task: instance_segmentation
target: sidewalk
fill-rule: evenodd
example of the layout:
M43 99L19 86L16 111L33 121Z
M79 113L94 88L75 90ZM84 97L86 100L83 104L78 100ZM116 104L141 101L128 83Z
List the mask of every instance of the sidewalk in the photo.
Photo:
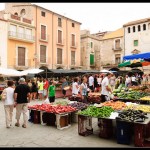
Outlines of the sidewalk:
M118 145L116 139L104 139L99 137L98 134L98 130L97 121L94 121L93 126L93 134L85 137L78 134L78 123L74 123L68 128L61 130L60 130L55 127L38 124L35 124L28 122L28 127L26 128L18 127L14 126L15 122L16 122L15 115L16 110L14 108L13 124L13 128L9 128L9 129L5 127L5 118L4 109L2 101L0 101L0 111L1 109L0 116L0 147L125 147L129 148L134 146L133 144L129 145L119 144ZM35 100L28 104L30 105L36 104L38 103L40 104L44 101ZM20 122L22 125L23 118L22 120L22 115L21 118ZM58 98L60 99L56 99L56 101L65 100ZM64 99L67 100L67 99L68 98Z

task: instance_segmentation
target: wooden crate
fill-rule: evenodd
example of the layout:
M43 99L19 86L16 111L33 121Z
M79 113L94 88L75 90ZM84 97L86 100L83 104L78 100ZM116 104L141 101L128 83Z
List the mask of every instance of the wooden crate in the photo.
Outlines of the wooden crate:
M87 136L91 134L93 134L92 122L92 118L88 116L78 115L78 134L83 136Z
M61 129L59 130L64 129L70 127L71 126L70 122L71 124L71 115L69 113L65 113L63 114L56 114L56 123L57 129Z

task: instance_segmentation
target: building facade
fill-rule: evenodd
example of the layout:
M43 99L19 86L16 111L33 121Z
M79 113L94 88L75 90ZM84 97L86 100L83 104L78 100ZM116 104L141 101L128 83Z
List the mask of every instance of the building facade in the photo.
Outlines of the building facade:
M117 68L119 63L122 61L122 57L124 56L124 31L122 27L121 29L119 29L115 31L106 33L103 37L101 43L101 54L100 52L101 58L101 69L108 69L108 70L112 68Z
M24 16L30 19L34 22L35 28L35 46L33 60L34 60L35 68L48 67L46 68L53 69L61 68L64 69L76 69L80 68L80 27L81 23L78 22L46 9L39 6L28 3L6 3L5 7L5 11L8 13L12 12L12 14L20 16Z
M83 69L88 70L100 70L101 66L100 59L101 61L100 52L100 43L101 41L99 37L94 35L92 35L91 36L90 31L86 30L81 30L81 65Z

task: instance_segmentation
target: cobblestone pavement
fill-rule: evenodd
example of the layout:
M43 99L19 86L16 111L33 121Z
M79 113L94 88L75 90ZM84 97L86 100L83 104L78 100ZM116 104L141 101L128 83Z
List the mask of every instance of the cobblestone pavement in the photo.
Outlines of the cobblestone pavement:
M94 123L92 124L93 130L93 134L85 137L78 134L78 123L74 123L68 128L66 128L62 130L57 129L56 127L43 125L39 124L35 124L28 122L28 127L26 128L18 127L14 126L15 122L16 122L15 118L15 114L16 110L14 109L13 123L13 127L9 129L5 127L5 117L3 104L0 100L0 111L1 109L0 116L0 147L125 147L129 148L130 147L134 147L133 142L130 145L118 144L115 138L109 139L104 139L99 137L98 135L98 131L97 120L92 122ZM40 104L44 101L34 100L36 101L31 101L29 105L38 104L38 102ZM24 122L23 121L22 117L21 115L20 123ZM56 101L61 100L65 100L63 99L56 99Z

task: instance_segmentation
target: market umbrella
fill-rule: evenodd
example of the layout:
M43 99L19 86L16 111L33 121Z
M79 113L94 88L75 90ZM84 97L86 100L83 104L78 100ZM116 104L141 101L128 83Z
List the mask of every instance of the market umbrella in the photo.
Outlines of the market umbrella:
M103 69L105 70L101 70L100 73L110 73L112 72L107 70Z
M30 69L22 71L21 72L22 77L24 75L33 74L37 74L44 71L45 70L39 69L33 68L35 69Z

